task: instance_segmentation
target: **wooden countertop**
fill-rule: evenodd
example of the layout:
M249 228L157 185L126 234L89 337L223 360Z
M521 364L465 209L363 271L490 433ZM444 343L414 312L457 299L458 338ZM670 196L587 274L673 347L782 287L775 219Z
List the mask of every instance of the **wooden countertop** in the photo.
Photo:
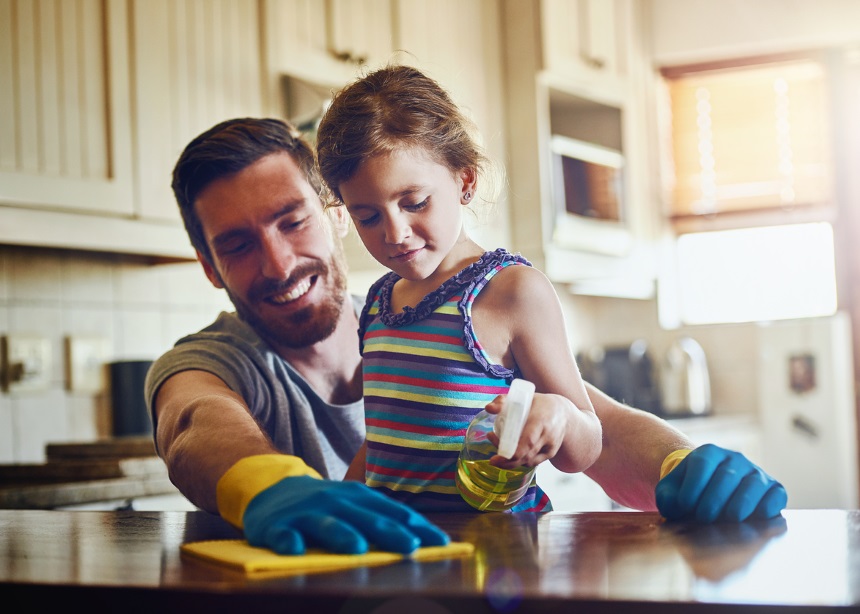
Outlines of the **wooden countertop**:
M457 540L474 542L477 552L473 558L421 563L406 561L385 566L319 574L248 577L244 573L179 555L182 542L238 537L236 531L220 519L203 512L71 512L33 510L0 512L0 591L5 603L26 604L29 611L40 611L60 602L64 609L134 612L286 612L359 612L424 614L514 612L601 612L672 613L749 612L802 614L860 607L860 511L789 510L773 521L720 525L668 523L654 513L608 512L525 514L453 514L429 516Z

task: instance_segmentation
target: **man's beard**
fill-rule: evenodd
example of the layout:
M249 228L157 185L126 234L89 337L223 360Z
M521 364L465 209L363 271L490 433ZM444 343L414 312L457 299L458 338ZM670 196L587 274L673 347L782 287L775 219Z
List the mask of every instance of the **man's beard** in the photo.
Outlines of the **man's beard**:
M274 347L283 347L297 349L308 347L329 337L336 328L344 307L344 300L347 287L345 257L342 249L336 247L328 264L320 261L297 268L287 281L281 282L271 282L251 290L251 303L259 302L261 296L269 296L292 286L298 281L310 275L317 275L317 284L326 284L330 291L323 297L322 301L291 314L287 320L266 321L247 303L238 298L225 286L226 291L240 318L251 326L261 338Z

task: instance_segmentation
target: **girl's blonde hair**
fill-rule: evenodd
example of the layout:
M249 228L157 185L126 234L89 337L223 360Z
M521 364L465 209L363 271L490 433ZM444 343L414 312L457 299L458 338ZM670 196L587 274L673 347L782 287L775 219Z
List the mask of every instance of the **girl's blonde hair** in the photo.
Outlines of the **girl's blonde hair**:
M317 155L321 177L339 205L343 201L338 186L350 179L366 158L404 148L422 148L436 161L454 173L472 168L478 177L487 177L491 163L473 135L477 134L475 126L437 82L416 69L408 66L390 66L375 71L359 79L336 94L322 119L317 132Z

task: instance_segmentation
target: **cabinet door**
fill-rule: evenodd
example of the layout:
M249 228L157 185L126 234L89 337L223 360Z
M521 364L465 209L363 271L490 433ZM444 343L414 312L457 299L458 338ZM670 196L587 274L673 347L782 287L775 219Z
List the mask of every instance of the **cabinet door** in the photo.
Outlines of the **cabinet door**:
M127 20L126 2L119 0L0 0L0 109L0 203L41 209L90 211L115 214L131 214L133 210L132 171L129 114L128 50L125 24Z
M389 61L393 48L392 15L392 0L263 0L263 23L267 61L273 78L285 74L310 82L340 87L354 78L362 65L376 65Z
M581 83L587 83L609 88L618 88L627 74L627 45L629 38L629 8L627 0L542 0L542 25L545 68L559 76L569 77Z
M259 29L259 17L256 3L236 0L135 0L132 5L136 150L139 214L143 218L179 221L179 211L170 187L172 169L182 150L193 137L220 121L241 116L260 116L263 108Z

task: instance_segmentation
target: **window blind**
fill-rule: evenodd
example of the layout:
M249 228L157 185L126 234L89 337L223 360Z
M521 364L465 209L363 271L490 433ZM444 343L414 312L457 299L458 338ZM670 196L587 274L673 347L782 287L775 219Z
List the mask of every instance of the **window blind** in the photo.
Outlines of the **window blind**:
M830 207L832 203L831 155L828 119L830 115L824 66L815 60L801 59L756 65L681 72L665 78L670 108L670 216L675 220L697 216L717 216L742 212L784 211L788 209Z

